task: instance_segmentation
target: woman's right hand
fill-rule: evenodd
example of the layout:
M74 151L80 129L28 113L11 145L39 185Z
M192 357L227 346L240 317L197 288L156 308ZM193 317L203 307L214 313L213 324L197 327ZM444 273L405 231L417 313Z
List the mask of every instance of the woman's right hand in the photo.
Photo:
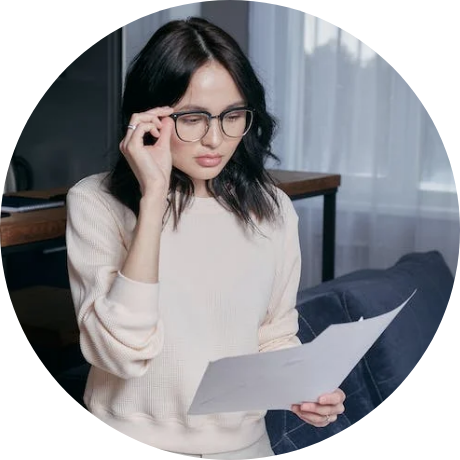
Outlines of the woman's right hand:
M142 196L164 194L165 197L169 189L170 176L172 167L172 160L170 148L170 141L175 122L169 117L173 112L172 107L158 107L145 112L133 114L129 123L130 126L135 126L136 129L128 128L125 136L119 146L122 153L128 162L139 183ZM157 139L154 145L144 145L144 137L148 132Z

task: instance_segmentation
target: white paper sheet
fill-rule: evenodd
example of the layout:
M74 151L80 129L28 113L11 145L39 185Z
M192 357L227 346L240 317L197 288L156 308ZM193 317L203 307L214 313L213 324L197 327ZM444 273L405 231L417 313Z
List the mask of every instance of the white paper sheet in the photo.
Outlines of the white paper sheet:
M375 317L342 324L331 325L310 343L284 350L224 358L210 363L207 368L189 410L189 415L199 415L212 413L257 410L290 409L291 405L305 401L316 401L319 396L337 389L364 355L416 292L416 289L407 300L391 311Z

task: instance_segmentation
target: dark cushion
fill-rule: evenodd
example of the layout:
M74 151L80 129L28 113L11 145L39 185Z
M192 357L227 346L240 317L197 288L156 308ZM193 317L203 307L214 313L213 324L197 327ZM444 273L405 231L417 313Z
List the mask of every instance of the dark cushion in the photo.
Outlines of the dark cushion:
M411 253L401 258L394 266L387 269L371 269L357 271L298 293L299 337L304 344L319 335L328 325L358 320L361 316L368 318L390 311L400 304L417 288L417 292L410 302L401 312L344 381L341 387L347 395L345 414L336 422L325 428L316 429L303 422L290 412L270 411L267 415L267 428L276 454L308 446L328 437L362 418L391 394L410 373L429 345L439 325L449 300L453 285L453 276L440 253L436 251L423 253Z

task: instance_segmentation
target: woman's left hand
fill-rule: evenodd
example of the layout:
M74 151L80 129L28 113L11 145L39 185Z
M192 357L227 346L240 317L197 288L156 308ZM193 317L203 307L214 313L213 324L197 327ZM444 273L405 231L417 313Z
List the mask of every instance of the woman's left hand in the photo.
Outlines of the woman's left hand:
M300 418L304 421L316 427L324 427L337 420L337 416L344 412L345 393L341 389L337 389L333 393L325 394L319 397L317 403L309 402L304 402L301 404L296 404L291 406L291 410Z

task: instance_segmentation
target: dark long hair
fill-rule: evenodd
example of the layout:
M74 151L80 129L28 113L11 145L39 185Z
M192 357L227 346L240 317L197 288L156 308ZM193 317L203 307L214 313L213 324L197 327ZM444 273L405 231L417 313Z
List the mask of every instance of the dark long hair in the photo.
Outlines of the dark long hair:
M186 20L171 21L163 26L155 33L129 66L126 78L122 104L121 139L125 133L132 114L146 111L154 107L171 106L179 102L186 91L195 71L210 61L216 61L228 71L249 106L255 111L252 127L240 143L232 157L218 176L205 184L208 192L226 208L232 212L245 224L255 227L254 217L258 222L275 220L279 206L273 181L263 165L268 158L279 160L270 150L276 122L266 109L265 92L251 65L235 40L224 31L204 19L191 17ZM108 177L108 191L138 216L141 194L139 184L124 156L120 153L117 162ZM193 181L185 173L173 167L170 180L170 200L168 209L172 214L176 228L181 214L189 203L194 193ZM155 138L151 137L145 141L153 144Z

